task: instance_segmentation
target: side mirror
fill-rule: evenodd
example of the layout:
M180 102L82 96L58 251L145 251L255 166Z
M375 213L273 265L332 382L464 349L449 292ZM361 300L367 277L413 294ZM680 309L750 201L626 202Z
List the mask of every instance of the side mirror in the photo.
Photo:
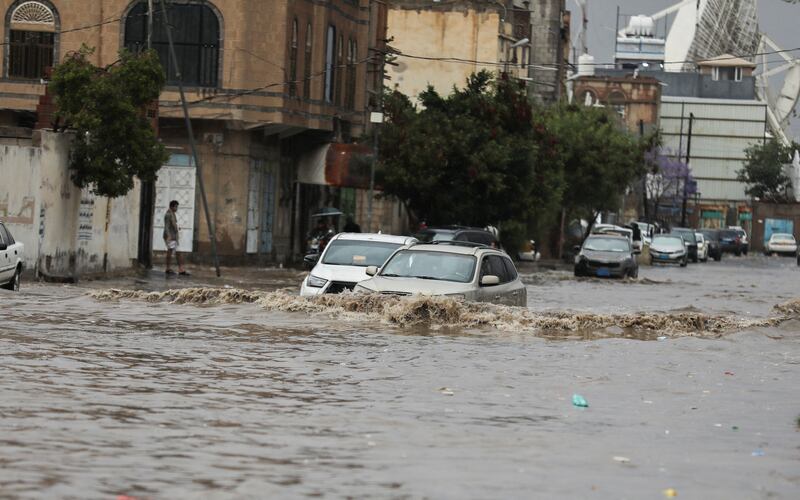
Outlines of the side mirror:
M314 253L312 254L308 254L304 256L303 262L305 267L309 269L313 268L317 262L319 258L319 254L318 253Z
M486 275L481 278L481 283L480 281L481 286L494 286L499 284L500 280L498 276L492 275Z
M378 267L373 265L374 266L368 266L365 271L368 276L375 276L377 273L379 269Z
M581 246L579 245L575 245L574 247L573 245L573 250L575 253L579 253L581 249Z

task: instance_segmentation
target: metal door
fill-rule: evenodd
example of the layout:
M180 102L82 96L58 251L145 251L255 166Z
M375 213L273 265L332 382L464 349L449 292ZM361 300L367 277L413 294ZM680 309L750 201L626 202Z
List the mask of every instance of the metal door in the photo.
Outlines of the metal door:
M170 200L176 200L179 204L177 215L179 230L179 244L178 251L191 253L193 246L195 211L195 197L196 169L190 155L178 154L172 154L167 164L159 170L156 185L155 215L153 226L153 250L165 251L166 247L163 239L164 217L169 206Z
M275 176L271 170L265 170L262 175L262 192L261 215L261 229L260 250L261 254L272 253L273 235L273 231L275 196Z
M773 219L767 218L764 222L764 245L768 242L772 234L779 233L784 233L793 234L793 220L785 219Z
M259 206L259 199L261 188L261 170L259 163L263 164L263 161L252 159L250 166L248 196L247 228L246 247L246 253L251 254L258 253L259 225L259 217L260 213Z

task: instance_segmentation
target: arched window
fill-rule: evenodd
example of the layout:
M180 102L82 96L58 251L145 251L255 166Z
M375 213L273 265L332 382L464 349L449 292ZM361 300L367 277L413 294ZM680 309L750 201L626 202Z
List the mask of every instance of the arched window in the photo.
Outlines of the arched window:
M310 94L311 82L312 46L313 40L312 24L308 22L305 37L304 71L304 76L303 97L308 99L312 96Z
M11 7L7 13L6 19L7 47L7 75L11 78L40 79L46 76L47 69L52 67L56 59L58 22L57 12L50 2L38 1L25 1L17 0Z
M336 69L335 65L336 43L336 29L333 25L329 25L327 30L326 45L325 70L325 87L324 98L327 103L332 103L334 100Z
M298 23L297 19L293 19L290 47L290 57L289 80L290 80L289 87L289 92L290 96L295 97L297 94L297 68L298 46Z
M618 90L613 90L608 97L608 103L620 117L624 119L626 114L626 107L627 101L626 97L624 93Z
M336 48L337 53L336 58L336 75L338 80L335 85L335 104L340 107L342 103L342 92L345 75L344 66L344 40L342 35L340 34L338 38L338 42Z
M346 96L347 94L346 105L349 109L355 109L356 78L357 64L357 42L350 38L348 46L347 85Z
M172 34L182 83L189 86L208 87L216 87L218 83L220 48L220 21L215 11L206 0L202 2L176 3L169 2L166 13L172 29ZM148 22L147 3L143 1L136 4L127 15L125 22L125 48L135 52L146 50ZM168 84L178 84L178 77L172 64L162 11L159 7L155 12L153 22L152 46L158 53L162 65L166 73Z

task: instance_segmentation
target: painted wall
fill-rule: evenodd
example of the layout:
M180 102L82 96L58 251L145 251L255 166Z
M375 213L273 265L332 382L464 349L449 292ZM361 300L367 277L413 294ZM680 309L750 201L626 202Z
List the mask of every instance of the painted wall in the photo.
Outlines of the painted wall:
M136 257L139 218L138 207L139 189L138 184L127 196L114 199L94 196L89 190L81 190L71 182L67 163L70 137L62 134L43 131L36 132L28 144L7 144L0 146L4 154L0 159L0 219L6 222L17 240L25 244L24 260L27 268L47 277L76 278L83 274L107 272L131 267Z

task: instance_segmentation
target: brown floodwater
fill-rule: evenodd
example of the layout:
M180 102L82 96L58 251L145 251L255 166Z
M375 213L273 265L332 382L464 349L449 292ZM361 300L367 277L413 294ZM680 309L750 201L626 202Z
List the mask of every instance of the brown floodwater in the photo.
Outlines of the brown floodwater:
M791 259L755 257L677 268L643 268L637 281L575 280L567 271L522 271L528 287L528 308L514 308L423 298L337 296L311 300L295 296L301 273L285 270L227 271L221 280L200 269L190 279L164 279L163 275L66 285L24 284L21 294L0 292L0 498L271 498L662 498L664 489L675 488L680 498L798 498L800 486L800 270ZM589 408L574 407L573 394L585 396Z

